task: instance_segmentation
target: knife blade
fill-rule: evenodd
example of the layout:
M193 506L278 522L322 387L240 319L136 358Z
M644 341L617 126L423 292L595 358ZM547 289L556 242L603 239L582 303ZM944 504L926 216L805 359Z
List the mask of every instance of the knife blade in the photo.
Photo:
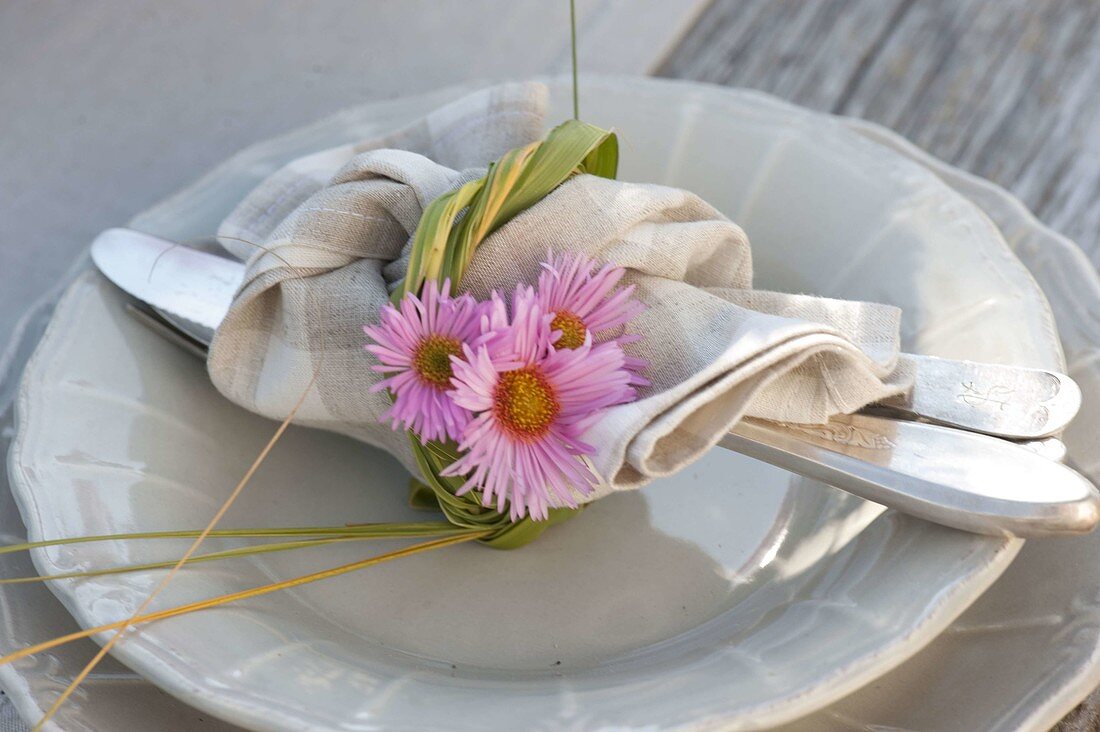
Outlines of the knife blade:
M114 228L102 232L93 242L91 249L92 260L99 270L116 285L137 299L172 317L192 326L193 335L207 345L212 340L213 332L224 318L243 279L245 270L242 263L210 254L133 230Z

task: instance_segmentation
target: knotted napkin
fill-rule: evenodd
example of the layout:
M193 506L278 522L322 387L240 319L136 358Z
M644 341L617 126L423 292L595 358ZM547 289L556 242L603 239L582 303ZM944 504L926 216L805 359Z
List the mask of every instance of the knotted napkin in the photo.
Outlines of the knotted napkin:
M638 401L610 409L585 438L599 450L591 462L605 483L597 493L635 487L685 466L709 449L744 415L791 423L818 423L905 390L905 378L897 371L900 312L894 307L753 290L750 246L744 231L707 203L685 190L577 175L483 240L461 285L477 298L535 281L548 252L574 251L627 268L626 278L648 309L627 327L645 337L625 349L649 362ZM507 151L541 138L548 94L540 84L509 84L478 92L439 109L410 126L381 138L328 150L296 160L266 179L236 207L218 231L224 247L247 263L246 278L213 341L207 365L214 384L229 399L250 410L278 419L285 418L316 372L317 378L295 422L339 432L386 449L416 473L406 436L377 421L390 404L386 396L369 392L381 377L372 370L376 362L364 349L363 324L373 323L406 269L409 243L424 208L436 197L484 174L485 166Z

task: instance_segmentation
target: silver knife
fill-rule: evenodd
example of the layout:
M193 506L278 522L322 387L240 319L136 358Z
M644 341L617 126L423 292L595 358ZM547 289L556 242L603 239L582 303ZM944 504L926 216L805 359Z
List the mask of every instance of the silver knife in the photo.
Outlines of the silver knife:
M744 419L719 444L800 474L822 480L854 494L945 525L984 534L1038 536L1089 531L1100 519L1100 496L1089 481L1071 469L1022 446L974 432L1021 440L1037 440L1046 452L1052 440L1038 440L1065 428L1080 406L1081 391L1068 376L1045 370L903 355L917 382L910 395L870 407L865 414L851 415L822 426L783 425ZM156 311L142 316L151 326L160 328L201 354L224 316L245 275L243 264L130 230L112 229L103 232L92 244L92 260L109 280Z
M1076 471L1018 444L985 435L927 424L857 414L838 417L823 425L783 425L745 418L719 443L724 447L827 483L861 497L934 522L980 534L1033 537L1089 532L1100 520L1100 505L1095 487Z
M1074 418L1081 404L1081 391L1069 376L1048 370L902 354L900 366L914 374L914 388L906 395L886 400L866 410L889 417L926 421L1010 439L1033 440L1057 434ZM128 229L111 229L101 233L92 246L93 261L108 278L131 295L155 308L163 317L204 345L210 344L215 329L226 314L246 271L241 263Z

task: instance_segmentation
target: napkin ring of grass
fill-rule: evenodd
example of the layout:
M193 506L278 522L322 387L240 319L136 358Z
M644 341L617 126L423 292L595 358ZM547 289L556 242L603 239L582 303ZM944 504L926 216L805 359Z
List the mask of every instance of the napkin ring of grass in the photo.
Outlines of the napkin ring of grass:
M447 312L474 325L464 330L460 323L444 333L426 331L399 345L397 334L409 331L409 320L440 320L440 295L459 288L479 244L494 231L540 200L574 175L585 173L614 179L618 162L618 144L612 132L572 119L553 129L545 139L510 151L489 167L486 175L434 200L425 210L413 238L407 274L392 295L394 305L379 327L365 329L376 343L367 348L384 361L400 345L407 346L405 381L421 382L427 392L416 406L430 411L429 398L442 401L452 424L470 418L472 409L484 408L473 425L463 425L417 424L415 409L393 417L395 426L423 427L409 431L409 441L422 477L413 481L409 500L414 506L439 508L454 526L490 532L479 541L495 548L514 548L533 541L549 526L566 519L578 511L570 493L584 481L589 468L575 457L534 446L523 455L524 444L540 436L562 407L546 377L527 358L526 365L503 372L495 384L486 385L484 375L504 358L515 357L516 348L494 359L506 347L483 341L519 329L540 330L555 341L548 350L587 349L563 367L563 388L578 375L603 382L606 406L633 400L631 365L619 350L619 362L600 348L618 348L614 343L595 344L580 319L570 312L549 312L545 305L556 280L574 275L600 287L599 277L613 272L611 267L592 274L593 263L565 257L545 263L538 291L521 285L512 296L510 319L504 298L495 295L487 304L457 299ZM516 446L494 445L484 451L482 464L516 461L514 477L492 476L492 465L480 470L461 454L477 442L508 441ZM543 485L524 486L524 465L550 461L566 462L565 474L545 475L551 466L532 464L526 470L527 483L548 482L561 488L546 495ZM380 384L400 403L402 382L393 377ZM401 358L375 369L384 372L402 368ZM633 312L625 298L620 298L627 317ZM531 351L539 346L521 343L519 350ZM387 333L387 318L397 321ZM506 455L490 454L493 446ZM461 403L456 410L450 395Z

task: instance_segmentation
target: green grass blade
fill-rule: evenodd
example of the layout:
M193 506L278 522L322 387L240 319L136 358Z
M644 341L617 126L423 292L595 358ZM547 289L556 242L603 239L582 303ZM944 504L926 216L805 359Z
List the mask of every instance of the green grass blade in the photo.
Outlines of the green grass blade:
M462 529L446 521L426 522L350 524L335 526L251 528L214 530L208 534L208 538L274 538L300 536L325 536L354 534L365 539L415 538L447 535L461 533ZM173 539L195 538L200 534L200 530L161 531L96 535L64 538L0 546L0 554L11 553L46 547L106 541Z
M436 199L425 210L413 238L406 278L392 295L396 304L407 292L419 293L425 280L449 278L457 291L480 242L520 213L540 201L572 176L586 173L613 179L618 171L618 142L614 133L573 119L554 128L545 140L511 150L489 166L486 175ZM410 433L410 445L424 481L409 494L413 506L427 508L436 503L449 522L459 527L489 530L493 533L478 540L498 548L517 548L536 538L547 527L577 513L573 510L557 509L546 522L533 522L529 517L516 522L492 508L482 506L482 496L475 490L458 495L465 481L462 477L442 476L442 472L457 459L457 449L434 442L422 445L417 436Z

